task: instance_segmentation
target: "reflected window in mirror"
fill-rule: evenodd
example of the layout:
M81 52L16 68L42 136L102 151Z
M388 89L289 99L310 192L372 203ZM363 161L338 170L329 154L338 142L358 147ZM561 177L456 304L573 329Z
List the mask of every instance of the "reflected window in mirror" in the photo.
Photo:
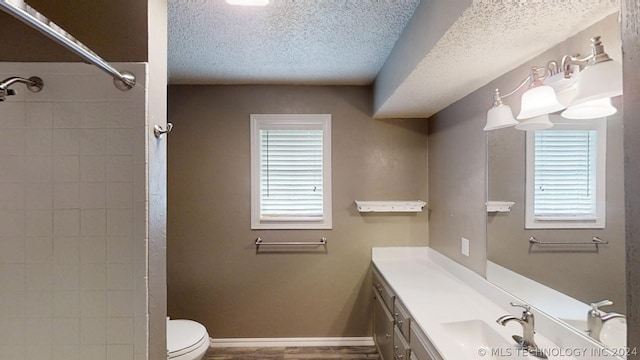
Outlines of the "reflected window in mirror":
M525 228L530 229L548 228L559 229L604 228L606 209L606 118L583 120L568 120L558 116L550 116L554 126L550 129L526 132L526 195Z

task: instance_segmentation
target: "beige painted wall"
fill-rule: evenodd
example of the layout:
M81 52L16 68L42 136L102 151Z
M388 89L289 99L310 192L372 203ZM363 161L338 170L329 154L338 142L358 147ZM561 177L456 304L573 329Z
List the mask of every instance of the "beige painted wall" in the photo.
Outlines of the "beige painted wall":
M625 248L624 189L622 109L621 98L616 98L614 104L620 111L607 119L607 154L606 229L567 230L549 229L524 229L525 195L525 132L509 128L488 132L489 142L488 155L489 163L489 200L505 200L517 202L510 213L494 213L488 215L487 237L488 241L488 259L530 278L565 293L586 303L609 299L614 302L614 306L605 308L609 311L625 312L625 281L624 268ZM559 59L568 48L585 54L591 36L602 35L606 50L616 61L621 61L620 31L617 14L609 17L534 59L530 63L543 63L551 59ZM548 247L537 246L530 248L527 238L534 236L539 240L557 242L589 241L594 235L611 242L596 252L594 247ZM530 65L526 64L506 75L516 85L519 74L525 74ZM513 106L516 99L509 101Z
M331 86L169 86L169 120L176 126L169 137L168 160L168 316L195 319L204 324L213 338L275 337L370 336L371 285L369 276L371 248L375 246L425 246L428 238L427 213L362 215L356 211L354 200L380 200L427 199L427 127L425 119L375 120L371 118L372 96L370 87ZM250 231L250 148L249 117L250 113L332 113L333 230ZM326 252L284 248L277 251L257 253L253 242L259 235L266 241L315 241L325 235L329 241Z
M27 0L28 4L49 18L78 39L107 61L127 62L147 60L148 31L147 26L147 0L121 0L99 1L71 0L58 1L44 0ZM0 51L0 61L20 61L73 62L82 61L79 57L13 17L0 10L0 37L2 41L2 51Z
M430 246L436 250L478 273L484 275L486 266L485 215L485 191L486 187L485 170L485 135L482 129L484 125L484 108L489 102L480 90L451 105L433 116L429 120L429 189L430 203L429 232ZM461 255L461 240L462 236L470 240L470 256Z

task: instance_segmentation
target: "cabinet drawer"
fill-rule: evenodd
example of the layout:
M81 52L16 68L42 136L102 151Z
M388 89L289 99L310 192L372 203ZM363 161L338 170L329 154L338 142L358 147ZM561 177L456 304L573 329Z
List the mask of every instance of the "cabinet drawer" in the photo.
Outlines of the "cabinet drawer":
M400 300L396 297L394 300L394 319L396 324L406 340L410 342L410 322L411 322L409 313L404 306Z
M409 359L411 351L409 345L405 339L398 326L394 326L394 351L393 360L405 360Z
M412 351L411 354L416 360L442 360L442 358L419 327L417 327L415 323L410 324L411 331L411 335L410 346Z
M394 308L394 294L392 291L390 286L385 282L383 278L374 267L373 272L373 284L374 288L378 291L378 293L389 310L392 311Z

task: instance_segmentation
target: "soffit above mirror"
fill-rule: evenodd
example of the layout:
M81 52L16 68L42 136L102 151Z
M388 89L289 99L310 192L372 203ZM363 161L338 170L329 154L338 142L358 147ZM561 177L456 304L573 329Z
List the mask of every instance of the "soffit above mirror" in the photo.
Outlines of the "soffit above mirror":
M401 47L410 48L411 44L402 44L411 38L407 31L426 32L438 19L439 13L420 16L424 7L428 7L429 3L421 3L407 29L398 42L390 58L376 80L375 116L380 118L391 117L426 117L432 115L516 67L619 10L619 1L585 2L572 0L563 2L476 1L468 5L440 38L434 44L423 49L421 58L415 55L409 61L401 54L394 52ZM397 68L405 66L407 70L400 72ZM415 21L421 21L422 25L411 24Z

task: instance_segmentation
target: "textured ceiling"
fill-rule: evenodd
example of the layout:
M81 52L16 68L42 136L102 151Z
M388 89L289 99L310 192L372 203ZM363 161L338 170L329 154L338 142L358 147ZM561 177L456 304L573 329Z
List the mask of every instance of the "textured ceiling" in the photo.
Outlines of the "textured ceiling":
M371 84L391 51L395 43L414 11L420 0L386 0L382 1L342 0L272 0L268 6L260 7L230 6L223 0L168 0L169 35L169 81L173 84L359 84Z
M620 9L619 0L503 0L295 0L274 0L266 7L229 6L222 0L168 0L169 34L169 83L174 84L299 84L368 85L374 82L375 102L373 115L378 118L401 117L428 117L505 73Z

